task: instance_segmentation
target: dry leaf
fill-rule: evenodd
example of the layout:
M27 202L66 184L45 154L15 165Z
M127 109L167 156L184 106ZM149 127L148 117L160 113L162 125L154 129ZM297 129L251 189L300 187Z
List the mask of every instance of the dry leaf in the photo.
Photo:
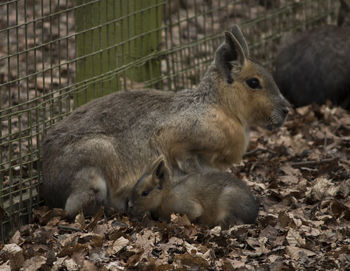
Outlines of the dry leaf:
M27 271L35 271L40 270L40 269L46 262L46 258L43 256L35 256L25 261L22 268Z
M305 255L308 257L311 257L317 255L314 252L306 249L292 246L287 246L286 249L286 251L291 258L295 260L297 260Z
M305 239L301 237L300 233L297 231L291 228L290 228L286 237L286 239L291 247L292 246L304 247L306 243Z
M109 255L112 255L117 253L129 244L130 242L129 240L123 237L121 237L115 241L114 242L111 248L111 252L110 250Z

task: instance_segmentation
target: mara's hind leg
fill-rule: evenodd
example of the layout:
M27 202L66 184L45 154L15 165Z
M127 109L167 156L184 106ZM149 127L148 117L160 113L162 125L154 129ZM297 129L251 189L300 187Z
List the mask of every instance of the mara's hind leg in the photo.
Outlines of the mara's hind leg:
M65 210L68 216L71 217L75 216L78 212L82 211L88 215L92 215L103 205L107 204L107 185L105 179L103 175L99 169L94 167L86 167L77 172L72 183L73 183L72 191L69 196L65 204Z

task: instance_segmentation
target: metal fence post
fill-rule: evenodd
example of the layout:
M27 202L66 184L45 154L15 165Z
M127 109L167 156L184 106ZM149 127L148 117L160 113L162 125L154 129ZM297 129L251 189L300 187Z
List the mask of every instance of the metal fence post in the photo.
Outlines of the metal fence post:
M90 1L92 0L75 0L78 7L75 12L76 28L76 56L78 59L76 63L76 83L82 82L93 77L98 76L113 70L117 67L117 51L115 44L118 42L116 33L117 29L115 18L118 16L119 10L118 1L110 0ZM93 99L110 93L120 89L120 80L116 75L113 79L106 81L99 81L89 85L85 88L80 86L78 91L74 94L74 105L77 107Z
M160 50L161 38L161 8L160 6L161 0L148 0L144 1L138 0L121 0L126 12L133 15L127 17L127 22L123 24L123 33L125 39L130 39L130 42L125 47L124 56L122 56L127 63L133 62L142 57L156 52ZM133 67L127 71L127 77L133 81L140 82L147 81L155 77L160 76L160 61L155 58L154 59Z
M77 9L75 13L76 27L76 53L78 59L76 65L76 81L77 83L113 70L159 50L161 41L161 8L159 4L162 0L103 0L90 2L92 0L76 0ZM121 85L118 74L108 81L98 82L85 86L80 86L74 96L74 103L76 107L81 105L93 99L120 89ZM134 66L127 70L126 75L130 80L138 82L150 80L152 78L160 76L160 60L153 59L137 66Z

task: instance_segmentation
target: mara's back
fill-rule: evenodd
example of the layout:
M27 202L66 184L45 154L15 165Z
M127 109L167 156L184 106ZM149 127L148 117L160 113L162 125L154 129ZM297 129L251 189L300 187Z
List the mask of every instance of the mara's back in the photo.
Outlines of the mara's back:
M131 133L143 129L143 126L151 125L156 117L159 122L164 114L155 115L161 112L165 113L168 111L163 108L168 108L171 104L174 93L170 92L151 90L139 90L127 92L117 92L94 100L84 105L72 112L72 114L52 128L48 132L43 143L44 150L53 142L62 146L73 143L82 138L94 134L102 134L108 136L126 136Z

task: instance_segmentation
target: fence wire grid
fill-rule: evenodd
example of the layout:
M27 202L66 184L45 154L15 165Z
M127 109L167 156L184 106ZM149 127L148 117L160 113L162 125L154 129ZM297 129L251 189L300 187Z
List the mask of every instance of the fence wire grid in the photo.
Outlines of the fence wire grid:
M236 23L240 24L250 46L253 56L266 65L270 65L280 44L288 32L304 30L321 24L334 23L337 15L338 1L330 0L190 0L30 0L2 0L0 4L0 205L0 234L3 241L21 225L31 222L31 210L42 203L38 194L38 185L40 181L40 142L47 129L68 115L76 107L94 98L116 91L126 91L137 88L150 87L174 91L195 86L212 59L214 51L222 41L223 31L228 30Z

